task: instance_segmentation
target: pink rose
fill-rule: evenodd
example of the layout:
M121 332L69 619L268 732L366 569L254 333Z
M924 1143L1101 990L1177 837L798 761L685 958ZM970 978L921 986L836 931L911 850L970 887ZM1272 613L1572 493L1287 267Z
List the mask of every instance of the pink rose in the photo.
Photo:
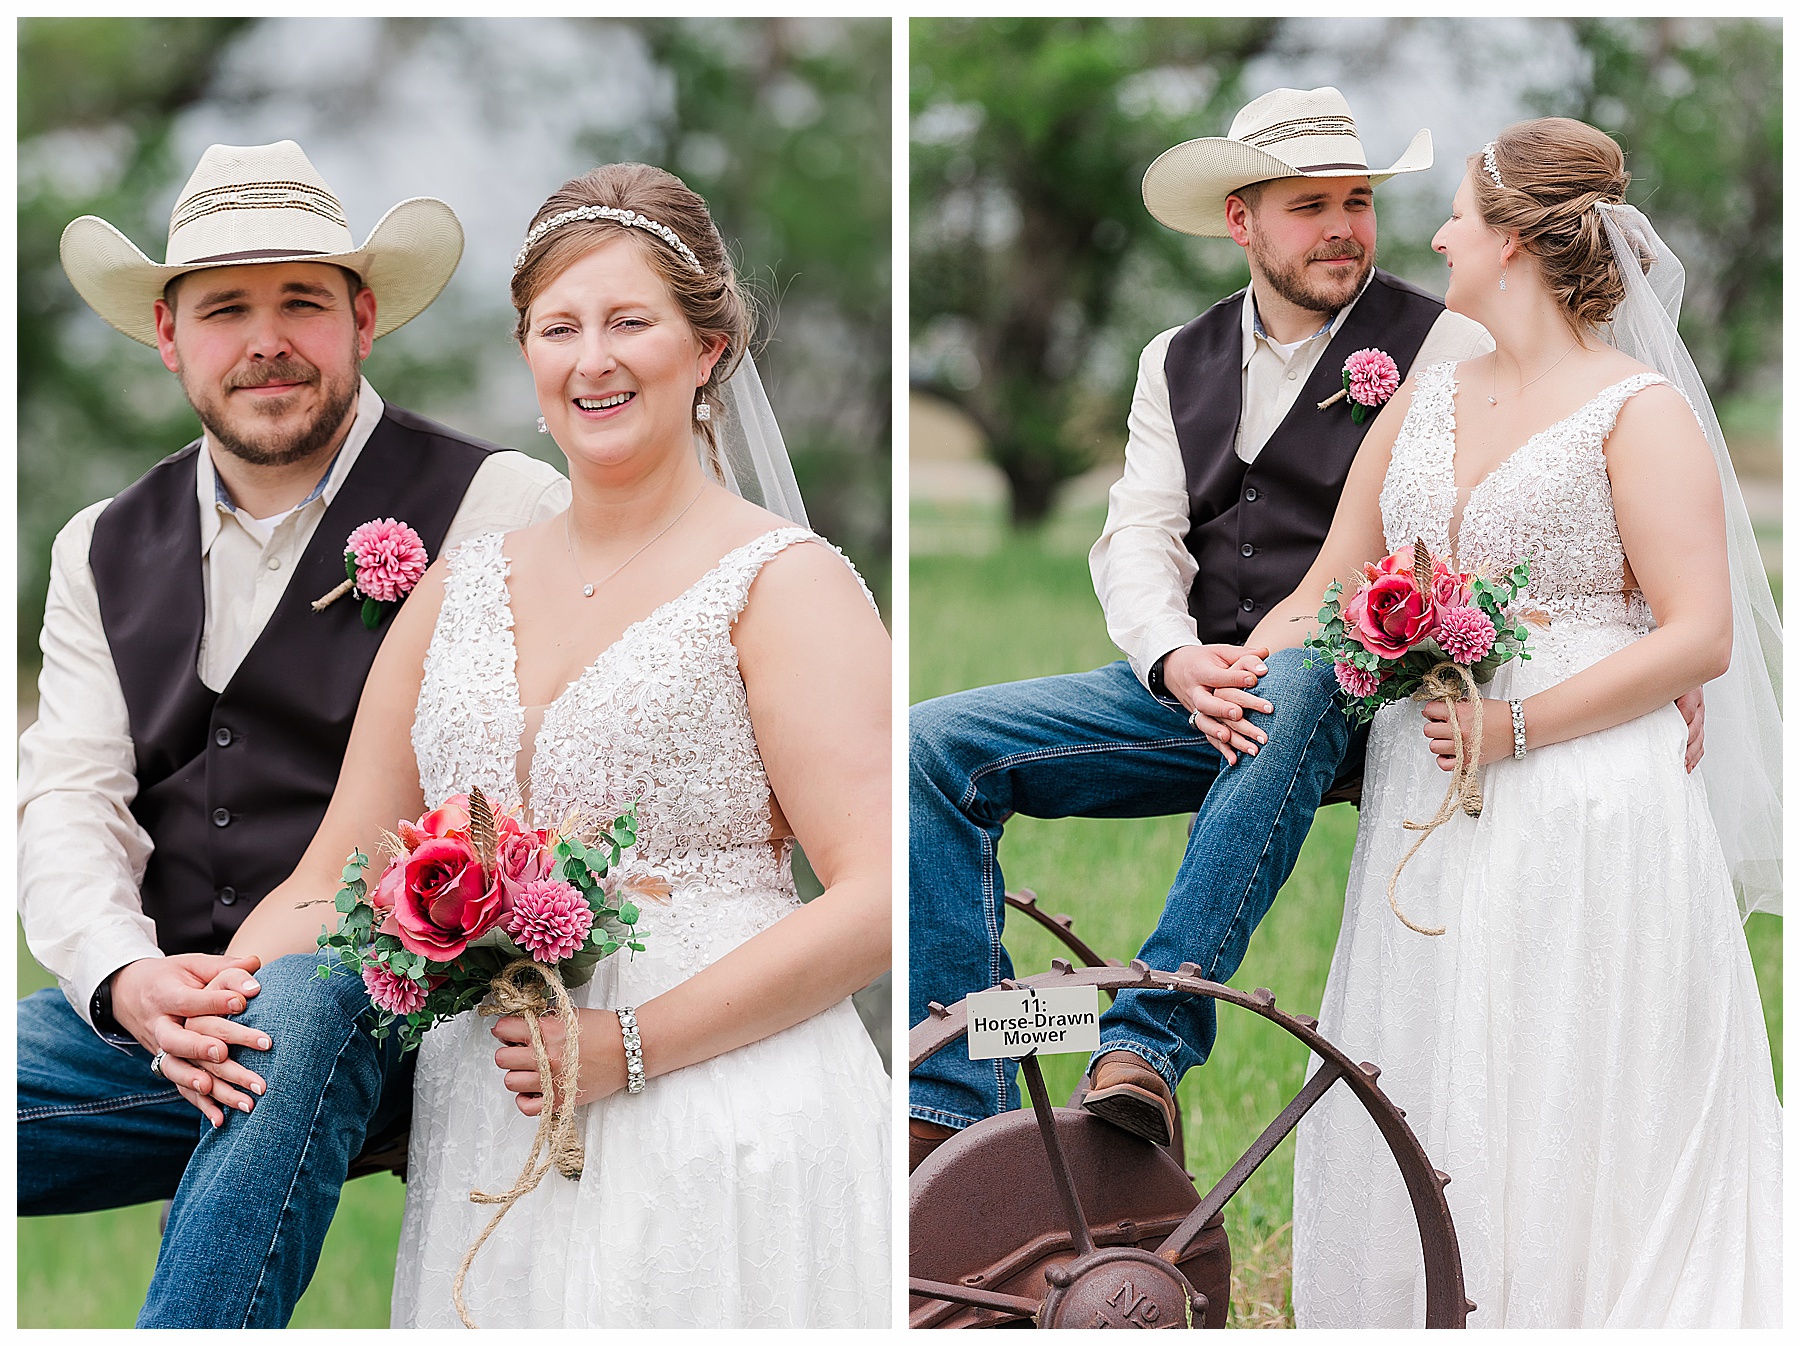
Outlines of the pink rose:
M499 880L486 884L480 863L467 841L454 836L424 840L406 860L404 882L399 888L396 903L382 933L397 934L405 948L439 963L460 956L467 944L494 926L503 914L504 896Z
M1472 597L1471 576L1454 572L1441 560L1434 560L1433 571L1433 601L1440 613L1440 620L1444 610L1468 607Z
M379 910L392 911L395 907L405 883L405 858L397 856L389 862L371 894L372 905Z
M1343 612L1343 619L1350 632L1367 650L1386 658L1398 658L1423 639L1433 634L1436 624L1436 611L1429 595L1422 594L1414 587L1410 572L1380 574L1363 585ZM1397 558L1389 557L1380 565L1385 566Z
M553 858L537 833L524 831L515 822L510 830L502 829L497 846L496 869L510 909L520 886L547 878L553 866Z
M366 596L381 602L396 602L412 591L428 566L427 552L418 534L409 526L388 517L364 523L351 533L346 542L346 551L353 556L356 569L356 587Z

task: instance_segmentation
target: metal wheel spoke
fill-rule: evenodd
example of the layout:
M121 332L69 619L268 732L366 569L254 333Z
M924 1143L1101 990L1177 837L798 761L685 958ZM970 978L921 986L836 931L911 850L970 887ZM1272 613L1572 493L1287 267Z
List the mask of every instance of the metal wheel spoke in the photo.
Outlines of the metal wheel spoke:
M935 1300L953 1302L1027 1318L1034 1317L1040 1307L1039 1302L1025 1297L974 1289L970 1287L916 1277L909 1277L909 1293Z
M1206 1223L1218 1214L1249 1178L1287 1136L1317 1101L1343 1074L1342 1069L1330 1060L1324 1060L1313 1076L1182 1222L1158 1247L1158 1254L1173 1262L1179 1262Z
M1055 1118L1035 1051L1023 1059L1022 1065L1032 1099L1033 1108L1050 1165L1052 1175L1070 1225L1070 1234L1077 1256L1087 1256L1095 1250L1086 1217L1074 1185L1073 1178L1056 1132Z

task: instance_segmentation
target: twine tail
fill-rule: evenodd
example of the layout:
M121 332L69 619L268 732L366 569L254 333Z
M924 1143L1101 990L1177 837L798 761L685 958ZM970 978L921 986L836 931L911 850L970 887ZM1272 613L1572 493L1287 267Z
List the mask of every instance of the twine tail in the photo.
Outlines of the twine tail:
M1341 388L1328 398L1317 403L1317 409L1321 410L1325 409L1348 396L1348 389Z
M354 579L346 578L328 593L313 601L310 606L313 611L318 612L322 611L353 590L355 583Z
M579 1058L579 1019L556 970L522 958L505 967L491 985L491 994L478 1010L483 1016L518 1015L525 1019L540 1079L552 1081L551 1095L540 1112L531 1148L513 1186L504 1193L470 1192L470 1202L499 1207L463 1256L452 1285L452 1302L465 1328L476 1329L463 1294L466 1277L479 1250L515 1203L537 1188L552 1166L572 1180L580 1178L584 1160L583 1146L574 1124ZM540 1015L553 1010L564 1026L565 1035L560 1068L553 1073L539 1023Z
M1449 712L1448 718L1452 731L1454 754L1450 783L1434 817L1426 824L1403 819L1403 828L1422 833L1398 863L1387 884L1386 898L1395 916L1412 931L1429 936L1443 935L1445 927L1424 927L1409 919L1398 905L1395 889L1403 869L1437 828L1450 820L1459 809L1474 818L1481 814L1483 801L1477 776L1483 730L1483 709L1479 692L1467 667L1443 660L1428 673L1414 699L1444 701ZM1474 703L1470 740L1465 742L1455 704L1466 697ZM1459 675L1460 685L1444 675L1447 669Z

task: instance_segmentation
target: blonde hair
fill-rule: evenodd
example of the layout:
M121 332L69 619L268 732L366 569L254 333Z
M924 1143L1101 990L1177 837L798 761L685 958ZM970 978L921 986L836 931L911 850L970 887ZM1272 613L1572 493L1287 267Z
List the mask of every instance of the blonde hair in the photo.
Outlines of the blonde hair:
M1603 216L1596 203L1622 203L1630 178L1620 146L1606 134L1580 121L1564 118L1544 118L1508 126L1490 145L1501 183L1496 183L1479 151L1468 158L1477 209L1484 223L1500 231L1517 231L1521 248L1536 259L1545 283L1577 328L1607 323L1625 295L1624 278L1607 240Z
M522 345L528 332L527 316L532 303L552 281L587 252L622 233L631 240L664 283L703 347L723 336L726 346L695 398L712 406L715 418L695 423L716 459L718 448L714 428L723 405L719 392L748 349L755 322L752 306L741 288L705 202L674 174L642 163L604 164L563 184L535 213L531 225L585 205L633 211L675 231L702 267L698 274L681 254L653 232L607 219L571 221L556 228L531 248L511 279L511 297L518 315L514 336Z

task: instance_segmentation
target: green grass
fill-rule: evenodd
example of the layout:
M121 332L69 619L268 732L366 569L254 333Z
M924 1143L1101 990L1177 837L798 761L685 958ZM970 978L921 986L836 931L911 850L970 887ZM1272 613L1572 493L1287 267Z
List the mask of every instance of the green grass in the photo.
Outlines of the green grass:
M1100 512L1067 513L1036 539L1008 534L978 512L936 509L919 521L911 565L911 691L915 701L976 685L1092 668L1119 656L1108 640L1087 572L1084 549L1099 530ZM1101 954L1128 959L1153 926L1185 846L1186 817L1130 821L1012 819L1000 855L1009 888L1033 888L1048 911L1073 915L1077 932ZM1187 1166L1203 1187L1216 1180L1302 1084L1307 1053L1297 1041L1252 1015L1222 1006L1218 1043L1208 1065L1187 1075L1180 1091L1188 1145ZM1257 932L1233 986L1271 988L1289 1011L1317 1013L1341 914L1357 814L1348 804L1321 810L1290 880ZM1283 1144L1226 1209L1235 1263L1232 1321L1243 1326L1290 1323L1287 1284L1293 1145ZM1748 928L1780 1083L1781 1037L1781 922L1757 916ZM1042 970L1063 951L1048 933L1021 917L1008 924L1007 943L1021 975ZM1049 1057L1045 1072L1054 1097L1066 1097L1077 1083L1084 1057ZM938 554L920 554L921 537L943 548Z
M133 1325L153 1271L159 1242L159 1202L115 1210L17 1220L18 1326L22 1328L127 1328ZM386 1327L405 1188L397 1178L383 1173L346 1184L312 1284L297 1306L291 1325L298 1328ZM17 946L19 994L23 996L55 982L28 954L21 934Z

